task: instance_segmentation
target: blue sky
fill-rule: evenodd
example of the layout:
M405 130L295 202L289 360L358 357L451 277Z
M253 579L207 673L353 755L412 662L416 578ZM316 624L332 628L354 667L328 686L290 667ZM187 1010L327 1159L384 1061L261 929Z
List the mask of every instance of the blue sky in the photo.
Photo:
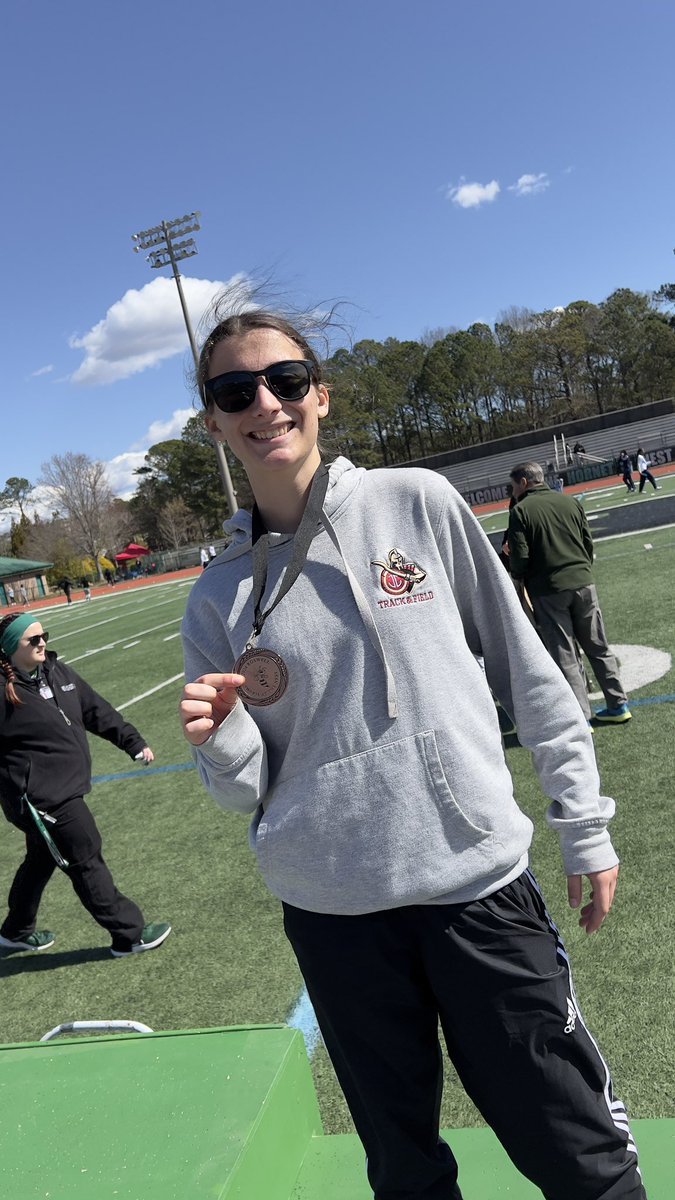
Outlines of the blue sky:
M184 262L186 289L195 323L218 282L255 271L269 273L300 305L348 300L354 337L417 338L427 329L493 320L511 304L540 310L582 298L598 302L620 285L647 291L675 278L675 182L671 90L675 8L668 0L570 0L564 5L498 0L343 0L335 2L259 0L249 5L210 0L119 0L114 6L80 0L27 0L3 8L2 132L4 317L0 327L6 409L0 448L0 487L9 475L38 479L41 463L55 453L82 452L108 463L114 490L125 495L151 442L177 435L193 402L184 382L190 358L174 283L132 251L131 233L200 209L199 256Z

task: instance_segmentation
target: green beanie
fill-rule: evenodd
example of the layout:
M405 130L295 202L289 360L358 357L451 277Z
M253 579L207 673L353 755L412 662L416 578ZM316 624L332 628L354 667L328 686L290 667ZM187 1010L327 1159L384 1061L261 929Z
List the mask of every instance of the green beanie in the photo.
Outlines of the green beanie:
M0 650L9 658L14 654L26 629L38 622L34 614L30 613L24 613L17 616L4 630L0 639Z

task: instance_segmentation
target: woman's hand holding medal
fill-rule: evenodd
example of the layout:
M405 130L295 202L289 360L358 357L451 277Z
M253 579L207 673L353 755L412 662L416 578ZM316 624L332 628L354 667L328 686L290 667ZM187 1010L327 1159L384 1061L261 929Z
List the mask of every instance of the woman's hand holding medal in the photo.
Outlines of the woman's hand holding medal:
M207 741L231 712L238 700L237 689L245 684L245 676L236 673L222 674L213 673L205 675L185 686L179 708L184 735L191 744L197 746Z

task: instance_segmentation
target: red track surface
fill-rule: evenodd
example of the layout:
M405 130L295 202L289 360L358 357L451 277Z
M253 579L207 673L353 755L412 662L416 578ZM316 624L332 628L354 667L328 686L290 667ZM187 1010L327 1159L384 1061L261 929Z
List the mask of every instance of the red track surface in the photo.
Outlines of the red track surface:
M130 590L135 588L152 586L157 583L198 575L202 572L200 567L193 567L159 575L118 582L114 586L91 584L92 593L97 597L107 594ZM0 616L12 612L33 611L48 607L52 608L57 605L68 607L60 590L49 597L45 597L34 601L25 607L19 604L11 606L0 606ZM83 602L83 588L73 587L73 602L79 601Z

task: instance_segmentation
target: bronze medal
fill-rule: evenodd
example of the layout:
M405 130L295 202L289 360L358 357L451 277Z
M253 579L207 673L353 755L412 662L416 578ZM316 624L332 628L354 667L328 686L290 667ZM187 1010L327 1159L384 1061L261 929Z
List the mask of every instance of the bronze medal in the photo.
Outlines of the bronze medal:
M288 669L283 659L275 651L255 645L268 617L286 595L302 571L313 538L317 532L329 480L328 468L322 463L314 477L303 516L295 535L291 558L284 570L275 598L263 612L261 606L266 584L269 547L269 536L256 504L253 509L251 537L253 566L252 593L254 614L251 637L243 653L234 665L234 672L245 676L245 684L236 690L243 703L252 706L266 706L276 703L285 693L288 683Z
M288 685L288 669L282 658L272 650L264 648L248 647L235 663L233 671L245 676L246 682L236 690L243 702L252 706L266 706L276 703L283 695Z

